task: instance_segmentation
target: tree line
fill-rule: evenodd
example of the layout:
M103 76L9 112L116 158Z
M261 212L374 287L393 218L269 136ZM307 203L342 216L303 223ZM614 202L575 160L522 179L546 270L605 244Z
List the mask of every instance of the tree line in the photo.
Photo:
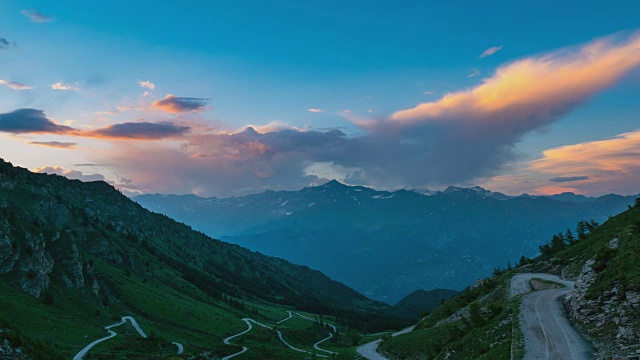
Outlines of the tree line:
M592 219L588 221L579 221L576 227L577 236L574 236L570 229L567 229L565 233L560 232L557 234L553 235L552 239L547 243L539 246L540 253L545 257L547 257L557 253L576 243L581 240L585 239L587 235L599 226L599 223Z

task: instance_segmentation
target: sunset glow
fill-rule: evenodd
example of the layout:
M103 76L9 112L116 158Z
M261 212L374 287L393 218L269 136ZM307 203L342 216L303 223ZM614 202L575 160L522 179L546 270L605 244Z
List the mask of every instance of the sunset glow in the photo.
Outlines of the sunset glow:
M124 14L116 3L107 10L87 4L76 10L72 1L27 4L11 1L0 4L4 27L0 36L0 156L16 165L77 178L103 178L129 194L161 192L232 196L272 189L296 189L337 178L349 184L385 189L483 185L511 194L573 192L596 195L610 192L637 193L640 178L640 25L631 10L605 19L596 5L581 4L581 16L575 19L572 3L526 10L537 15L516 21L507 15L524 8L506 1L490 11L495 27L476 15L476 6L414 5L390 9L370 4L370 18L360 17L361 7L354 5L317 4L312 6L256 5L256 15L237 7L203 2L189 10L174 2L162 5L143 1ZM155 9L142 18L131 15L147 7ZM436 14L445 14L461 22L442 22ZM179 27L172 17L188 21L192 28ZM572 17L571 31L566 31L566 17ZM261 9L272 16L257 16ZM117 19L115 26L105 18Z

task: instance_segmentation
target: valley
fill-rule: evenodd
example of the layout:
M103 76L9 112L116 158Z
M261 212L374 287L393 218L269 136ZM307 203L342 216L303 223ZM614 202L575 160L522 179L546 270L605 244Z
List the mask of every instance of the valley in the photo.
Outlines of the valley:
M266 1L154 0L70 1L1 0L0 9L0 360L640 360L640 1L619 0L595 1Z
M479 188L450 188L441 192L429 192L425 195L416 191L399 190L395 192L379 191L359 186L348 186L332 180L325 185L294 191L266 192L242 197L224 198L202 198L192 195L146 195L135 197L135 201L149 209L170 216L212 236L264 253L317 269L373 299L393 305L416 289L448 289L460 291L478 279L490 275L495 267L518 262L521 256L532 257L538 254L540 241L568 228L573 230L577 221L593 219L600 222L624 210L635 201L633 196L608 195L597 198L589 198L568 193L549 197L536 197L525 195L513 197Z
M201 356L205 353L224 357L235 354L246 347L272 359L288 359L299 351L326 353L313 347L342 354L354 350L354 343L363 333L403 326L411 321L390 315L391 308L387 305L373 301L315 271L209 238L163 216L146 211L104 183L84 183L57 176L34 174L6 163L0 163L0 320L9 325L3 332L20 330L20 335L13 340L38 358L71 358L97 339L105 339L105 326L122 320L123 315L135 319L147 337L142 337L128 322L111 329L119 335L94 345L86 356L110 356L118 358L132 358L141 355L162 357L176 354L177 343L184 346L184 354ZM274 332L261 326L227 345L222 340L246 330L245 317L278 329ZM294 312L294 317L277 325L289 311ZM320 326L327 323L335 324L342 333L335 333L335 328ZM325 340L331 332L335 336Z

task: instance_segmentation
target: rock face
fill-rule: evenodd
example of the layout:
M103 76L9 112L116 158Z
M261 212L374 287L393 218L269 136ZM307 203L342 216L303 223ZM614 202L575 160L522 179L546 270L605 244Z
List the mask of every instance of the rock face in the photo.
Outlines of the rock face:
M48 288L49 284L49 275L53 270L54 262L51 256L45 249L46 243L43 237L27 233L25 237L25 242L26 246L20 258L18 265L18 271L19 277L18 281L22 289L31 296L39 297L42 292Z
M5 339L0 341L0 359L7 360L27 360L28 358L22 351L20 348L12 346L9 340ZM2 332L9 330L5 329L0 329L0 339L2 339Z
M608 336L606 343L594 344L602 353L615 358L625 359L625 356L638 356L637 351L640 347L640 320L637 315L640 311L640 293L631 291L623 291L617 282L611 289L606 291L596 298L588 298L587 293L590 287L595 281L598 275L592 268L596 261L592 259L585 263L577 280L573 292L564 300L573 321L579 324L590 335L596 334ZM618 238L612 240L609 247L613 249L617 248Z
M545 281L541 279L535 279L535 278L530 280L530 284L531 288L535 291L541 290L556 289L564 287L564 285L558 283Z
M13 283L29 295L38 298L48 289L52 278L56 278L69 288L81 288L86 286L92 289L100 303L106 306L105 295L100 291L101 287L93 273L92 267L88 266L78 248L78 242L87 241L83 233L77 230L75 236L69 231L38 231L21 229L0 214L0 275L7 274ZM68 212L56 204L42 202L40 210L46 212L58 222L63 224L68 218ZM4 205L0 203L0 209L4 209ZM106 246L105 251L112 250Z

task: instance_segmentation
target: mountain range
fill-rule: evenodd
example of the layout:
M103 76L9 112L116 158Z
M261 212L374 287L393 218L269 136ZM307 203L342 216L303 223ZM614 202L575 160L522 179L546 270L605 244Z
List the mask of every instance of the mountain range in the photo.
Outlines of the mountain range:
M468 188L450 187L443 191L414 190L380 191L360 186L347 186L334 180L320 186L308 187L298 191L270 191L241 197L221 198L204 198L193 195L167 195L151 194L134 197L135 201L148 209L165 214L211 236L317 269L373 299L393 304L417 289L443 288L461 291L477 279L488 276L495 267L519 260L521 256L531 257L538 255L538 247L558 232L574 227L578 221L593 219L599 222L626 209L634 200L635 196L606 195L599 197L587 197L570 193L550 196L509 196L477 187Z

